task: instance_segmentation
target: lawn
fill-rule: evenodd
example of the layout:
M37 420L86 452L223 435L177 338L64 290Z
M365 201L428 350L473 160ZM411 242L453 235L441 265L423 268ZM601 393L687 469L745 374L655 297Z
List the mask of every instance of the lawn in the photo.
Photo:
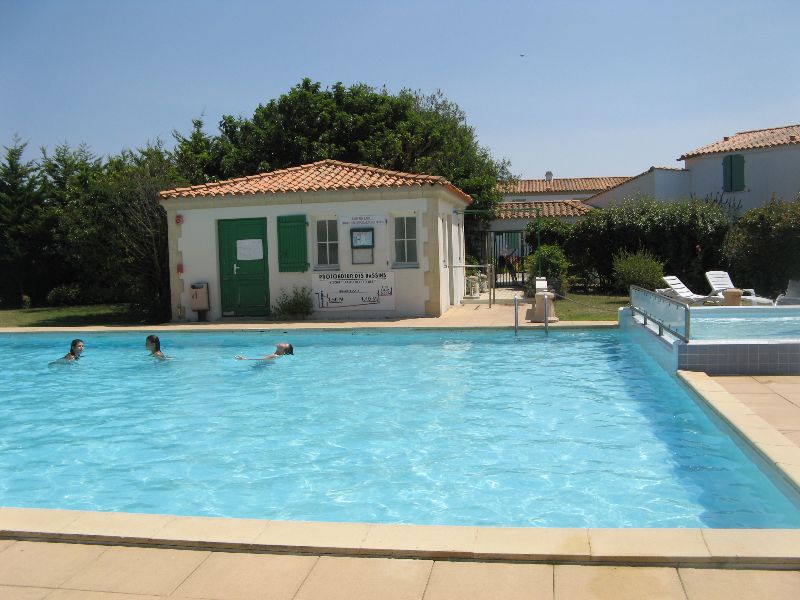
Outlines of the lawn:
M0 310L0 327L48 327L71 326L116 325L133 325L140 324L129 316L126 304L109 304L107 305L96 305L65 307L49 307L8 310Z
M618 317L617 313L619 308L629 304L629 296L567 293L566 299L558 299L555 306L556 316L562 321L616 321Z

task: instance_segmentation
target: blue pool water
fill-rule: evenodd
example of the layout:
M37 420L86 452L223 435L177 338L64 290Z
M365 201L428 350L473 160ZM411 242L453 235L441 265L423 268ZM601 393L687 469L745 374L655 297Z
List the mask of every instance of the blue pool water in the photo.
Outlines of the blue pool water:
M60 334L0 335L7 360L0 375L0 505L255 518L429 524L574 527L800 527L797 497L777 485L697 403L624 332L593 330L550 333L524 331L517 341L509 331L355 331L340 332L164 333L162 349L174 359L162 363L145 355L144 334L84 334L86 352L77 364L48 366L49 361L65 353L71 336ZM267 365L233 360L233 354L262 355L284 340L294 343L296 354Z
M757 339L793 339L800 340L800 307L745 307L727 308L705 307L691 309L691 339L706 340Z

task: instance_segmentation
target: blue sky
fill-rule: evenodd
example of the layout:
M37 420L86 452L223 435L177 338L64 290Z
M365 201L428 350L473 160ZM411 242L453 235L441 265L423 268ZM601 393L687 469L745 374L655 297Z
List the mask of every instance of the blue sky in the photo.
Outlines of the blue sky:
M464 110L479 139L498 158L509 158L513 173L524 178L542 178L548 169L558 177L634 175L652 166L677 166L680 154L739 131L800 123L800 3L793 0L729 1L577 1L350 1L262 2L186 0L89 1L0 0L0 145L9 145L15 133L29 143L30 157L38 156L38 147L85 142L98 155L136 147L159 137L171 145L173 128L188 133L192 118L204 115L208 132L214 132L222 114L251 116L255 107L289 90L305 76L329 86L336 81L385 86L393 93L407 87L429 93L438 89Z

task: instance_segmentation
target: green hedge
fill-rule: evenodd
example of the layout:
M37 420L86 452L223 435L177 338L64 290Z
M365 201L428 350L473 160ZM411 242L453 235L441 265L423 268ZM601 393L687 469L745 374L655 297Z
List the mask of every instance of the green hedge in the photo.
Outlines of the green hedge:
M773 199L764 206L747 211L730 230L724 249L728 269L735 284L750 288L755 288L758 293L772 297L785 291L788 279L800 279L800 195L792 201Z
M574 263L573 273L587 279L596 278L601 286L609 290L613 284L613 257L621 252L647 251L656 259L663 262L665 272L679 276L689 287L699 292L705 291L708 285L704 277L704 271L719 269L723 261L723 244L729 228L729 219L724 210L718 203L690 200L674 202L663 202L648 198L628 201L604 210L591 211L584 219L576 224L565 243L566 256Z

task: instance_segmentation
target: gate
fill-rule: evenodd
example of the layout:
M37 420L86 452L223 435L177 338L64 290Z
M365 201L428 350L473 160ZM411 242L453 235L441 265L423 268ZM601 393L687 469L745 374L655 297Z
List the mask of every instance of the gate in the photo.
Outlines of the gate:
M524 231L510 231L508 232L490 232L492 240L491 246L493 253L492 259L495 266L495 287L502 287L523 288L526 281L525 258L531 253L529 244L525 240Z

